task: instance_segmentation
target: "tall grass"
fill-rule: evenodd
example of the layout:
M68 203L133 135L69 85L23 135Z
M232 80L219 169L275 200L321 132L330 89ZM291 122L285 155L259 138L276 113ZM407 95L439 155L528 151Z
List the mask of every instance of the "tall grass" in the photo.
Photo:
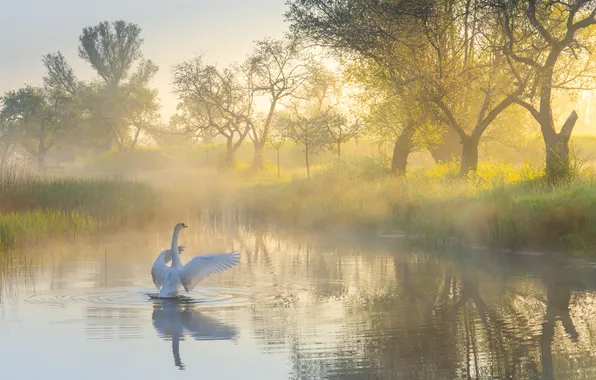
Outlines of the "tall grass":
M155 218L157 203L157 194L148 186L137 182L125 181L115 178L82 178L40 175L13 166L0 170L0 249L13 249L27 242L34 242L45 238L93 232L100 229L107 229L124 226L142 226Z
M318 229L351 228L363 228L375 230L402 230L408 234L434 242L450 242L485 245L504 248L570 248L574 250L583 250L596 248L596 177L586 171L569 182L553 185L543 180L542 171L529 165L516 166L503 163L482 164L476 173L465 179L459 178L457 165L448 164L434 168L415 171L403 179L388 175L386 163L366 157L334 164L311 179L275 185L257 187L239 199L239 203L246 213L252 217L298 227Z

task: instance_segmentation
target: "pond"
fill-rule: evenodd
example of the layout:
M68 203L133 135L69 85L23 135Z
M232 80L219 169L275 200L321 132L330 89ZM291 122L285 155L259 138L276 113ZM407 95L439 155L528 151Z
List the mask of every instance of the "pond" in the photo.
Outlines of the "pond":
M365 239L350 235L322 237L257 230L233 223L206 224L198 222L183 231L180 242L187 245L182 261L195 254L240 250L243 256L239 266L205 281L178 301L159 301L149 270L159 251L169 245L170 231L131 233L36 247L3 261L0 279L0 368L5 379L160 379L167 378L250 379L596 379L596 266L589 260L548 259L542 256L497 254L489 252L432 251L411 247L399 238L388 236Z

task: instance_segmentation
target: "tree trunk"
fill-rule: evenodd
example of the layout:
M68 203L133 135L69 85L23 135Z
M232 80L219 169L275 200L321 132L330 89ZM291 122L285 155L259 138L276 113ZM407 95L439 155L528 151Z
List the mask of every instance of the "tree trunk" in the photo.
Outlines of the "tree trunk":
M252 167L254 171L261 171L263 168L263 157L264 143L263 143L256 141L254 143L254 155Z
M407 162L409 155L412 151L412 143L411 139L413 131L413 126L406 126L400 135L395 142L393 151L392 160L391 172L396 175L400 176L406 174L407 166Z
M37 167L39 171L43 171L45 167L45 164L46 150L39 150L36 157L37 159Z
M42 118L40 125L38 148L36 156L37 160L37 166L38 170L43 171L45 164L45 158L47 149L45 143L46 134L45 133L45 125L46 119Z
M444 132L442 136L442 143L429 151L437 164L439 164L452 161L453 159L457 159L461 158L461 153L460 138L457 132L452 128L448 127L444 127Z
M460 172L461 176L466 176L470 172L475 172L478 166L479 152L479 140L468 136L462 139L462 154Z
M210 144L213 142L213 138L211 134L207 131L202 131L201 134L202 143L208 145L206 144Z
M562 179L570 176L570 172L569 145L568 140L559 135L555 135L552 139L545 140L546 160L546 173L548 178L553 179Z
M234 153L233 140L233 136L229 136L231 137L227 137L226 146L226 167L229 168L233 167L234 161Z
M280 178L280 149L277 149L277 167L278 181Z
M309 159L309 152L308 145L306 145L305 148L305 157L307 173L307 178L310 178L310 174Z
M401 139L397 139L395 143L392 157L392 161L391 172L396 175L400 176L406 174L407 163L408 157L410 153L410 149Z
M341 157L341 142L338 141L337 144L337 153L338 161Z
M109 151L112 149L113 141L114 137L111 128L110 128L107 135L105 145L105 151Z
M545 143L546 157L546 175L551 180L556 180L568 178L571 174L571 168L569 143L572 131L577 121L578 117L577 113L573 111L564 124L559 134L555 133L549 118L543 121L546 125L541 124Z
M131 144L130 149L131 152L135 150L136 145L138 141L139 136L141 131L141 128L139 127L137 127L137 129L135 133L135 135Z

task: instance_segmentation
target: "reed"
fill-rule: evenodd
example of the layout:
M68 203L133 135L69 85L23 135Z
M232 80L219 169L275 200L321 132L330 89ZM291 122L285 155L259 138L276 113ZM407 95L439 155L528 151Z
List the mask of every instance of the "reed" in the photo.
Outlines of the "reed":
M85 233L125 226L143 226L154 219L159 201L158 194L149 186L139 182L127 181L113 177L91 178L45 175L40 175L26 169L11 166L0 170L0 249L14 249L26 243L48 238Z

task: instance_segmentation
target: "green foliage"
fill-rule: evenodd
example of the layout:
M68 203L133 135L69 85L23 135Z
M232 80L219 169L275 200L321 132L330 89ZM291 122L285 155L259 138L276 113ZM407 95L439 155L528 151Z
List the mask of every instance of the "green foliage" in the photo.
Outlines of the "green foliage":
M376 230L404 230L411 236L431 241L488 245L494 247L518 249L531 248L596 249L596 177L589 175L580 176L568 183L554 186L545 181L543 171L529 164L518 167L504 163L480 165L478 172L465 180L457 175L457 164L447 164L432 170L419 170L408 174L407 178L397 179L386 175L387 166L370 158L337 163L307 181L298 181L258 188L242 198L243 209L256 218L275 219L277 223L285 222L289 225L320 229L331 228L364 228Z
M83 233L90 233L98 230L124 226L136 227L145 225L153 220L159 204L157 194L146 185L140 183L106 178L44 177L10 168L0 172L0 246L6 249L17 247L22 243Z
M17 142L22 146L33 156L37 158L39 165L43 166L47 151L69 132L72 132L76 125L74 121L76 114L75 106L76 100L68 94L52 91L46 89L26 86L15 91L9 91L3 96L0 111L0 123L4 123L10 126L10 138L13 142Z
M136 24L119 20L112 23L105 21L101 22L97 25L84 28L79 38L80 44L79 49L79 56L90 64L100 77L105 81L108 86L115 88L126 78L135 61L142 57L141 48L144 41L140 36L141 32L141 28Z

